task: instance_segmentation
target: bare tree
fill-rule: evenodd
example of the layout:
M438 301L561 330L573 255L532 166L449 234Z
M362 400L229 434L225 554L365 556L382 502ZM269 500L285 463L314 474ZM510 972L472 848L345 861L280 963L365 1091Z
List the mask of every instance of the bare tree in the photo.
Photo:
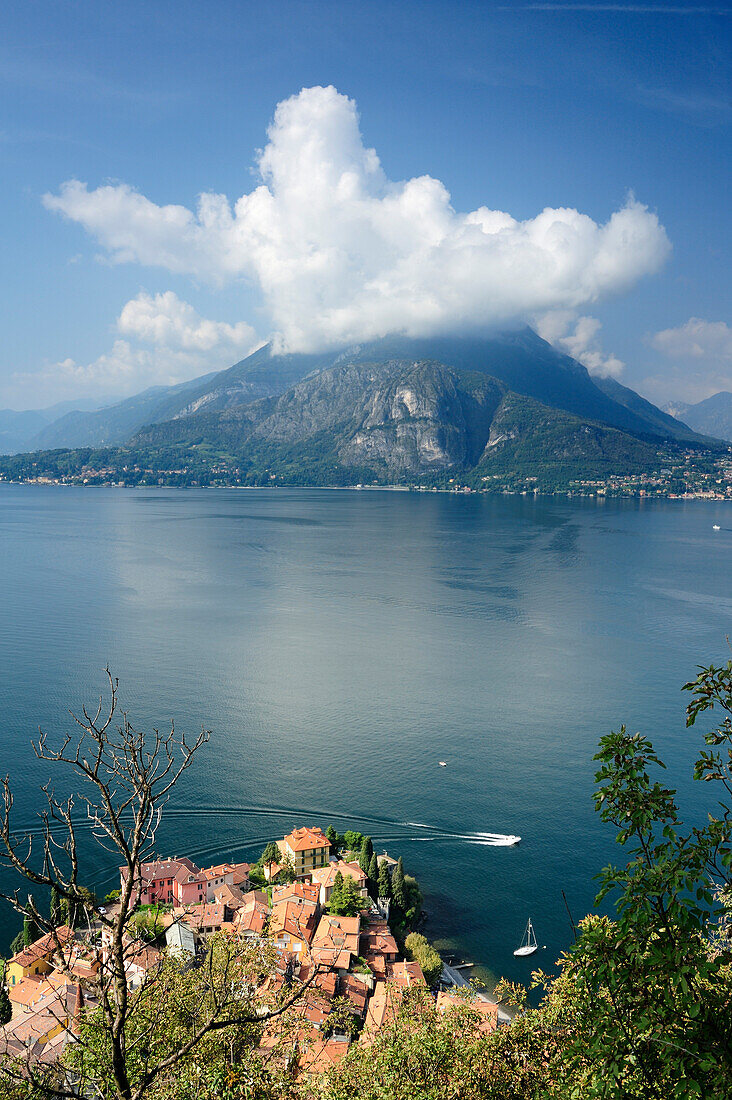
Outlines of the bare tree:
M262 1022L285 1013L322 970L316 967L308 980L270 1009L246 996L236 964L237 950L223 955L210 947L200 969L199 999L194 1008L188 1007L189 1029L178 1045L145 1063L143 1070L131 1071L130 1026L134 1012L151 1003L160 973L149 972L140 990L130 991L127 970L142 946L130 933L130 921L138 900L142 865L154 858L156 836L163 809L174 786L210 735L203 729L191 744L171 726L167 734L155 729L147 735L135 729L124 711L118 716L118 682L106 668L109 698L101 697L95 713L71 714L77 728L54 750L42 730L32 747L40 760L67 767L80 785L79 793L63 799L56 796L50 782L41 788L45 798L40 833L16 835L13 825L13 796L7 775L2 784L4 805L0 811L0 863L38 886L55 890L71 912L82 915L88 926L101 924L105 947L99 973L90 992L97 1003L96 1017L109 1045L113 1088L107 1081L105 1093L121 1100L141 1100L152 1083L190 1053L207 1034L232 1026ZM82 823L90 827L97 843L116 857L122 870L120 899L109 913L94 912L90 893L82 883L77 833ZM59 969L72 973L67 937L41 912L30 894L24 902L19 889L12 893L0 893L22 916L31 916L53 940ZM19 1075L37 1087L58 1096L79 1095L71 1086L48 1082L48 1076L35 1065L29 1049L21 1066L6 1059L0 1072L17 1081ZM155 1013L146 1027L155 1028ZM77 806L84 807L84 818L78 814ZM143 1037L149 1048L151 1033ZM134 1040L139 1052L140 1034ZM74 1040L83 1044L83 1034Z

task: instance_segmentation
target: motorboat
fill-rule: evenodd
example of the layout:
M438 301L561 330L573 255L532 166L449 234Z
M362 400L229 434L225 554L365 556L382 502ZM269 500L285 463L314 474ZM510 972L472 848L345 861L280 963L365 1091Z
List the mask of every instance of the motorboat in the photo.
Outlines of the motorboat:
M447 766L447 762L441 760L441 761L438 762L440 767L445 767Z

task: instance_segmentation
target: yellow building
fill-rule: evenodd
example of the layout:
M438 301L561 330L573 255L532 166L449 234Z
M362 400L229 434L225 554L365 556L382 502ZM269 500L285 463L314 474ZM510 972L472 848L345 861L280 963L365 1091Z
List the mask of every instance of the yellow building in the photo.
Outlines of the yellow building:
M329 841L320 828L316 827L295 829L278 844L283 860L288 859L292 862L296 877L300 878L309 876L315 869L325 867L329 859L331 846Z
M55 936L49 933L22 950L9 960L6 967L6 982L11 988L26 978L46 974L53 969L52 957L56 954L58 945L64 946L67 941L73 937L73 933L67 926L61 926L55 930Z

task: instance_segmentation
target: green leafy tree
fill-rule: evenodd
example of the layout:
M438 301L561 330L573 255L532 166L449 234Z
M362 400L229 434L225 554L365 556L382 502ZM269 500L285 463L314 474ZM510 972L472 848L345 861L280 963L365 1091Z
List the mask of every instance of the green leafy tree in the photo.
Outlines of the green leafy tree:
M264 867L274 863L281 863L282 857L279 848L275 842L270 841L263 851L259 861L261 866Z
M386 860L379 861L378 876L378 896L387 899L391 898L391 878Z
M25 946L28 946L38 940L40 936L39 926L35 917L31 911L24 917L23 928L23 937ZM32 905L32 898L29 898L29 905Z
M373 845L370 837L365 836L362 841L359 857L359 864L364 874L368 875L370 863L373 853Z
M161 940L165 931L162 912L157 909L147 909L136 912L130 920L128 927L131 934L150 943Z
M439 1100L555 1100L570 1100L554 1091L548 1062L551 1040L537 1014L487 1036L480 1031L481 1018L467 999L448 1012L438 1013L433 996L425 987L412 987L404 992L398 1012L393 1020L380 1030L369 1044L353 1044L344 1062L324 1076L319 1094L325 1100Z
M356 882L350 875L342 876L340 872L337 872L328 905L328 911L333 915L356 916L367 906L366 900L360 895Z
M717 728L704 736L708 749L701 752L694 771L695 779L719 784L723 798L703 828L684 828L673 791L656 777L663 764L649 740L624 728L601 739L595 803L602 819L617 828L617 842L626 852L622 865L604 868L597 902L614 897L616 920L594 915L583 922L582 933L564 965L557 992L569 992L574 1022L563 1053L563 1068L584 1087L586 1095L643 1095L649 1097L721 1097L732 1092L732 952L728 941L723 951L711 950L716 928L726 919L725 901L730 895L732 804L732 661L725 666L702 668L698 677L684 688L693 694L687 709L687 725L692 727L702 713L718 707L723 716ZM608 1066L616 1091L608 1092Z
M338 835L332 824L329 824L326 830L325 834L331 845L334 854L337 853L338 847Z
M49 914L51 923L54 927L58 927L62 923L61 918L61 902L57 887L54 886L51 888Z
M11 942L10 947L13 955L20 953L26 946L24 930L22 927Z
M414 928L419 922L422 911L423 897L418 882L414 877L404 874L404 883L405 906L403 910L406 924L410 928Z
M0 1025L6 1024L12 1018L12 1006L8 994L6 983L6 963L2 959L2 978L0 982Z
M287 855L282 860L279 871L276 877L280 883L290 883L295 881L296 877L294 866L291 858Z
M374 898L378 897L378 880L379 874L378 861L375 853L372 853L368 870L368 887L370 895Z
M428 985L433 986L439 979L442 973L443 964L440 955L424 936L415 931L406 936L405 947L408 958L419 963Z
M392 875L391 884L391 894L393 903L403 914L407 908L407 896L405 886L405 878L402 858L399 857L397 864Z
M361 848L363 840L363 834L359 832L351 830L347 830L343 835L343 846L347 852L359 852Z

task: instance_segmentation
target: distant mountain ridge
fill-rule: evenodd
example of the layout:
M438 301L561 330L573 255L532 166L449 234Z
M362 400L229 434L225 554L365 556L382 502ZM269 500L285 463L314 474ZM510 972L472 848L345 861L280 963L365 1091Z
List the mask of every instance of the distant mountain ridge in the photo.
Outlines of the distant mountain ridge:
M732 441L732 392L721 391L695 404L671 403L664 406L666 412L688 423L694 430L723 440Z
M613 380L594 380L579 362L559 352L527 327L517 331L480 336L414 338L394 336L315 354L276 354L267 345L226 370L172 387L157 387L113 406L88 414L72 413L37 434L44 456L64 455L62 466L83 468L90 460L90 448L107 447L95 463L127 470L130 464L191 477L190 470L239 470L237 477L281 479L303 484L335 484L374 479L397 482L462 470L483 481L520 470L527 476L535 469L548 480L651 469L656 463L659 445L670 443L717 450L721 447Z
M145 423L173 415L181 402L186 402L188 393L216 376L215 372L200 378L168 387L152 387L128 399L93 411L72 410L41 429L29 442L30 449L41 450L65 447L114 445L126 442L135 431Z
M188 466L207 455L235 463L242 471L295 483L345 484L375 480L395 482L447 473L469 472L480 482L518 470L561 481L571 471L578 476L585 470L598 477L611 472L636 472L654 464L658 446L617 429L543 404L482 371L451 368L433 360L394 358L378 362L360 362L361 352L342 357L340 363L312 373L280 395L219 411L205 411L141 429L129 446L158 465Z
M609 379L593 379L582 364L555 349L527 326L519 330L487 336L445 336L418 338L391 336L338 350L314 354L273 355L267 346L190 392L170 419L238 407L263 397L275 397L312 374L338 365L405 361L432 361L453 369L481 372L501 381L513 391L577 416L589 418L638 436L691 442L700 445L711 442L632 391ZM158 417L149 423L161 423L166 417Z
M10 409L0 410L0 454L11 454L34 448L34 439L38 433L72 409L82 409L89 410L97 408L99 403L83 399L79 401L64 401L51 406L39 409L18 411Z

